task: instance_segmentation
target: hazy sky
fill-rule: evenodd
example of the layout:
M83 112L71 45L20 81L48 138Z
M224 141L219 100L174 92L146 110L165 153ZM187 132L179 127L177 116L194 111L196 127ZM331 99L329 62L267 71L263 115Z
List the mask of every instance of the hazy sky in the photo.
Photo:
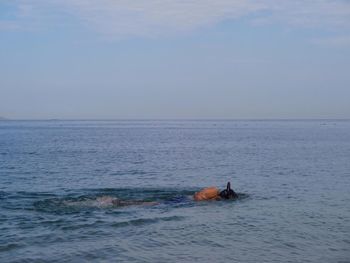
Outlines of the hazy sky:
M0 0L0 116L19 119L46 118L305 118L350 118L350 0L344 0L122 0Z

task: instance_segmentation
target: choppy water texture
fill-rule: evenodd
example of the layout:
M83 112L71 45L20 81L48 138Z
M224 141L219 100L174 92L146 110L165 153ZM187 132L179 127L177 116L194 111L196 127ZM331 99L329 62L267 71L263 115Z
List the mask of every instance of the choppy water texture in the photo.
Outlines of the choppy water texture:
M350 262L350 121L324 121L4 121L0 122L0 262L214 262ZM202 187L213 185L223 188L229 179L240 196L239 200L231 201L195 203L189 196ZM155 205L135 205L120 207L101 202L105 197L144 201L155 201Z

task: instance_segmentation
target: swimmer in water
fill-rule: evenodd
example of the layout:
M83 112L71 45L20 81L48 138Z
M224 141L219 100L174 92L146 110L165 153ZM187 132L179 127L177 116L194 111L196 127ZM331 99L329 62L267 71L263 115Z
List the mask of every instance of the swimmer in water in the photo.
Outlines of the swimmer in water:
M158 205L161 203L153 201L131 200L123 200L112 196L108 196L100 196L95 199L90 200L74 201L64 201L63 203L68 206L98 207L100 208L117 207L122 207L138 205L141 206L149 206ZM216 187L211 187L205 188L198 192L193 195L193 200L198 201L217 200L234 199L238 197L238 196L231 188L230 182L228 182L225 190L221 191ZM187 197L184 199L180 198L180 202L184 201ZM177 199L170 202L179 202Z
M226 187L227 188L221 191L215 187L211 187L205 188L200 191L195 193L193 197L195 201L216 200L234 199L238 197L237 193L232 190L230 182L228 182ZM134 200L122 200L118 198L109 196L101 196L96 199L96 203L101 207L109 207L107 206L120 207L136 205L149 206L160 204L157 202L148 201Z
M215 200L232 199L234 199L238 197L237 193L236 193L231 189L231 185L229 181L225 190L221 191L216 187L211 187L205 188L200 191L195 193L193 197L195 201Z

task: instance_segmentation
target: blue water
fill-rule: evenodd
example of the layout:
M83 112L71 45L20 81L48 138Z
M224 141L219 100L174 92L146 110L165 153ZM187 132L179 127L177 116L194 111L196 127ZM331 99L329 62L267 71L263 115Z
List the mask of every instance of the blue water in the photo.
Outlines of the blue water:
M0 262L243 262L350 262L350 121L314 121L0 121ZM241 198L231 201L194 202L190 196L201 187L214 185L223 188L228 180ZM119 207L99 203L98 199L103 197L130 200L155 201L156 205Z

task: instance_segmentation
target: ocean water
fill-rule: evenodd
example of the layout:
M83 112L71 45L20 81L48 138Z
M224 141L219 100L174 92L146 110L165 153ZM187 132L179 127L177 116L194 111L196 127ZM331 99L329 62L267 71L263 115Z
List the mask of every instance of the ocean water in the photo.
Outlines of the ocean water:
M341 263L350 262L350 121L324 120L300 121L0 121L0 262L337 262ZM190 196L205 185L224 188L227 181L231 181L234 190L240 194L237 200L224 201L194 202ZM104 198L158 202L152 205L136 205L120 207L99 201Z

